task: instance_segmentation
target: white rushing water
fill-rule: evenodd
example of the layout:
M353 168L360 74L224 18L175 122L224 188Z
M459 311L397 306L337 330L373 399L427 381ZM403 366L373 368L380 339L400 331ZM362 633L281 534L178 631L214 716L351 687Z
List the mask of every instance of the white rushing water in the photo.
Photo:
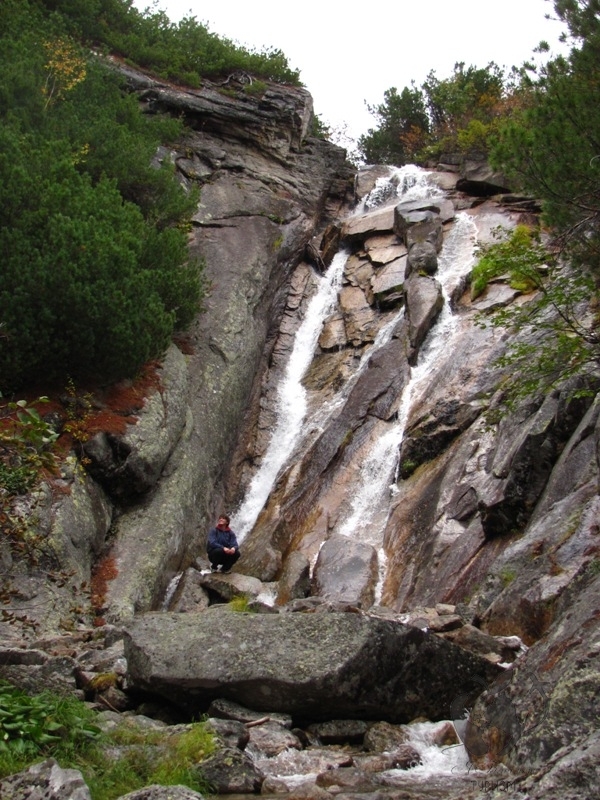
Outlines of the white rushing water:
M379 438L361 466L358 486L353 488L353 495L348 514L336 532L349 537L359 537L363 541L381 548L386 517L379 525L373 523L374 517L382 505L387 506L385 500L392 488L398 467L398 454L411 407L421 387L430 380L432 373L439 364L444 353L451 354L453 337L457 327L457 321L451 310L450 295L462 277L469 272L474 258L476 238L476 228L472 218L462 212L457 218L440 254L436 276L442 287L444 306L436 323L431 330L421 350L418 365L411 370L411 377L404 391L396 422ZM384 554L380 553L380 563Z
M269 444L260 468L255 475L244 500L233 517L239 542L243 540L252 528L270 493L281 469L296 446L300 437L307 407L306 392L302 384L302 380L311 362L323 322L335 306L345 265L350 253L342 251L335 256L330 266L319 282L317 291L309 303L305 316L296 334L292 351L282 380L278 388L276 413L277 419Z
M390 175L378 178L373 189L369 193L358 205L352 216L356 216L380 207L403 202L408 202L416 200L431 199L442 197L443 193L431 180L429 174L419 167L410 164L399 168L390 168Z
M344 269L349 253L341 252L335 256L330 267L320 279L316 293L311 300L295 337L293 348L282 380L278 388L276 404L276 422L260 467L254 476L239 508L233 515L233 525L240 542L249 534L266 502L278 476L306 432L307 395L302 382L313 358L316 346L324 321L336 305ZM391 177L379 178L374 188L360 205L355 214L386 204L440 196L440 191L430 181L427 173L412 164L391 170ZM358 376L366 367L371 356L390 339L402 311L388 322L379 333L374 343L364 355L352 380L343 392L316 412L312 427L320 427L341 403Z
M420 760L419 764L409 769L388 769L379 774L385 777L384 785L420 784L428 779L441 776L456 777L467 774L469 767L468 754L462 744L447 746L436 744L440 732L448 726L448 721L414 723L405 727L407 738L405 744L410 745L418 752ZM257 748L249 746L247 750L258 766L267 776L275 778L291 791L302 783L315 781L318 774L330 769L340 755L340 748L324 746L302 750L286 749L274 757L269 757ZM352 755L350 750L345 756Z

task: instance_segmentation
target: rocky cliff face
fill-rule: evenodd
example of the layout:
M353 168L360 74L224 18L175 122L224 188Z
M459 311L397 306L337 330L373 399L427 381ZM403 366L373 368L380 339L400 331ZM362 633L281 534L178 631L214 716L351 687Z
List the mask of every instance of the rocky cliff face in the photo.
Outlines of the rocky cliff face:
M205 530L222 503L224 476L252 395L255 375L268 358L283 313L290 277L311 238L335 217L350 196L352 174L343 150L307 135L312 116L312 99L304 89L273 85L256 96L231 80L225 88L207 83L199 91L187 91L163 84L133 70L119 66L148 113L174 113L185 118L189 132L177 149L161 151L156 157L173 161L184 186L200 186L201 198L190 236L190 252L205 259L209 293L206 309L180 348L171 346L159 371L160 389L148 398L136 424L130 425L125 435L101 434L85 444L91 480L79 470L65 472L58 503L46 489L33 503L45 536L51 542L48 563L76 572L78 580L89 581L91 561L103 552L113 577L106 599L107 619L120 622L159 603L171 577L204 549ZM44 614L34 617L43 626ZM29 506L22 511L32 517Z
M521 777L529 797L570 797L570 783L597 750L598 646L599 485L600 407L591 375L592 392L575 398L569 385L527 401L503 418L492 417L504 375L496 365L513 334L477 324L497 306L528 301L499 278L474 302L466 289L477 241L486 242L497 225L514 226L523 211L512 198L484 198L504 185L471 169L464 177L447 170L426 176L426 192L414 192L422 176L375 168L361 171L354 184L342 150L307 136L312 104L305 90L271 86L261 97L213 85L188 93L127 70L130 86L148 110L184 114L190 130L179 148L158 155L174 161L184 185L200 184L201 199L190 237L190 251L205 258L211 287L207 308L181 347L171 346L160 367L160 386L124 435L101 434L86 444L89 472L65 469L58 501L45 489L36 499L35 513L54 557L81 582L101 555L109 566L103 617L119 626L130 625L137 613L159 608L170 577L186 567L173 611L200 611L220 596L272 594L283 620L255 624L279 632L306 624L284 621L290 602L314 602L428 629L494 664L477 685L482 691L464 733L472 761L484 769L502 761ZM298 382L306 408L298 432L254 517L246 514L240 575L218 579L200 574L205 530L218 509L244 509L255 479L271 457L272 437L282 417L279 393L297 338L327 279L332 299ZM36 623L38 636L63 625L65 597L72 603L73 581L65 589L13 564L11 613ZM218 686L223 695L252 705L252 691L265 677L245 674ZM181 703L182 681L212 698L210 673L164 679ZM366 708L365 680L343 667L364 693L346 694L339 715L347 717L357 696ZM148 688L156 658L129 652L145 666L132 676ZM508 641L523 654L507 668ZM2 631L19 642L24 634L5 622ZM147 647L169 647L153 632Z

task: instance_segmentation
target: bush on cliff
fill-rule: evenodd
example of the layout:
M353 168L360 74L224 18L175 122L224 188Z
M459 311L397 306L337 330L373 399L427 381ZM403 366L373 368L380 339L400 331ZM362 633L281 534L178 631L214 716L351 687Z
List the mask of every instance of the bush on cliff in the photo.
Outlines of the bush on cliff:
M526 65L522 72L523 106L501 128L492 156L493 163L511 177L514 183L542 201L542 219L549 233L551 247L558 266L550 272L550 280L540 280L538 301L511 315L500 315L500 322L509 321L518 327L532 326L539 331L545 329L551 335L544 347L521 346L508 355L506 362L513 370L523 368L522 388L547 391L549 387L572 376L588 378L600 368L600 138L600 6L597 0L554 0L555 12L568 25L572 47L568 56L553 59L535 73Z
M260 51L250 50L213 33L193 16L186 16L178 23L172 23L166 14L150 4L148 9L142 12L132 7L130 0L39 0L46 8L64 16L68 21L72 33L95 45L104 47L114 54L122 56L162 77L198 87L202 77L222 76L241 69L260 78L299 85L299 71L291 69L284 54L280 49L268 48Z
M200 306L203 290L201 265L188 260L187 225L198 199L177 183L171 163L151 165L159 143L172 139L182 130L179 122L142 115L134 98L122 92L116 77L90 58L66 32L61 18L48 18L35 2L8 0L0 9L0 112L5 123L0 131L0 250L3 259L0 292L0 391L12 390L27 382L89 377L108 381L131 375L148 359L161 353L175 329L187 326Z

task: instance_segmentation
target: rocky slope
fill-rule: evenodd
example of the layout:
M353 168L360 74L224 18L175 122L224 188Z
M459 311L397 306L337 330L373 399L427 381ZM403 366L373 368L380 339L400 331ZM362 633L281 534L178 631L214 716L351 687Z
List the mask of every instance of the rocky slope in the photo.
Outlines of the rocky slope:
M184 114L190 130L180 147L157 156L174 160L184 184L199 183L202 191L189 248L206 259L211 298L185 343L171 347L160 366L160 384L124 434L101 433L85 444L88 472L68 461L60 477L14 509L45 540L45 560L33 567L2 550L5 579L1 675L25 687L88 692L93 674L110 671L119 677L104 700L115 708L139 711L140 691L205 712L222 697L263 714L290 713L305 726L335 718L366 724L354 757L310 769L308 796L327 797L344 787L395 794L363 773L387 773L389 762L366 768L365 752L393 750L365 746L367 727L408 722L419 716L455 719L474 766L510 783L501 796L541 798L594 797L598 789L599 528L600 404L593 392L577 399L566 385L497 419L486 414L497 402L502 373L495 365L511 334L478 326L479 319L501 304L528 302L499 278L474 302L466 289L475 240L487 241L496 224L515 225L524 211L516 197L485 197L505 185L499 176L436 170L430 177L432 192L415 200L400 196L395 182L377 183L387 169L361 170L354 185L342 150L307 136L312 101L304 90L273 85L261 96L210 85L186 92L127 69L130 86L148 111ZM308 397L303 432L243 544L243 557L231 576L207 575L202 557L205 531L218 509L239 507L266 457L277 416L276 393L303 318L340 244L348 249L336 297L302 381ZM252 777L226 782L221 764L212 776L222 791L290 791L269 761L273 743L233 773ZM429 797L489 796L489 790L463 772L459 781L430 782ZM103 566L106 584L95 608L109 624L93 629L86 595L93 564ZM258 614L229 617L225 602L240 595ZM183 572L166 614L141 614L161 608L169 580ZM376 475L387 439L397 472ZM310 753L317 745L305 732L289 748ZM359 506L356 499L379 481L382 488ZM366 200L361 212L347 218L351 204ZM475 703L467 726L458 720ZM247 748L236 739L235 760ZM239 722L240 710L224 715Z

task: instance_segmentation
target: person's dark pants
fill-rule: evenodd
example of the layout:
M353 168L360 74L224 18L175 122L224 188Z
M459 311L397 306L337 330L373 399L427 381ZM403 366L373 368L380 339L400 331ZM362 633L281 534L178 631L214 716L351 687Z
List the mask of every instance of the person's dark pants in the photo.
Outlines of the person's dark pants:
M233 554L227 554L220 548L215 549L208 550L208 556L212 567L215 568L220 565L223 571L230 570L240 557L239 551L237 551Z

